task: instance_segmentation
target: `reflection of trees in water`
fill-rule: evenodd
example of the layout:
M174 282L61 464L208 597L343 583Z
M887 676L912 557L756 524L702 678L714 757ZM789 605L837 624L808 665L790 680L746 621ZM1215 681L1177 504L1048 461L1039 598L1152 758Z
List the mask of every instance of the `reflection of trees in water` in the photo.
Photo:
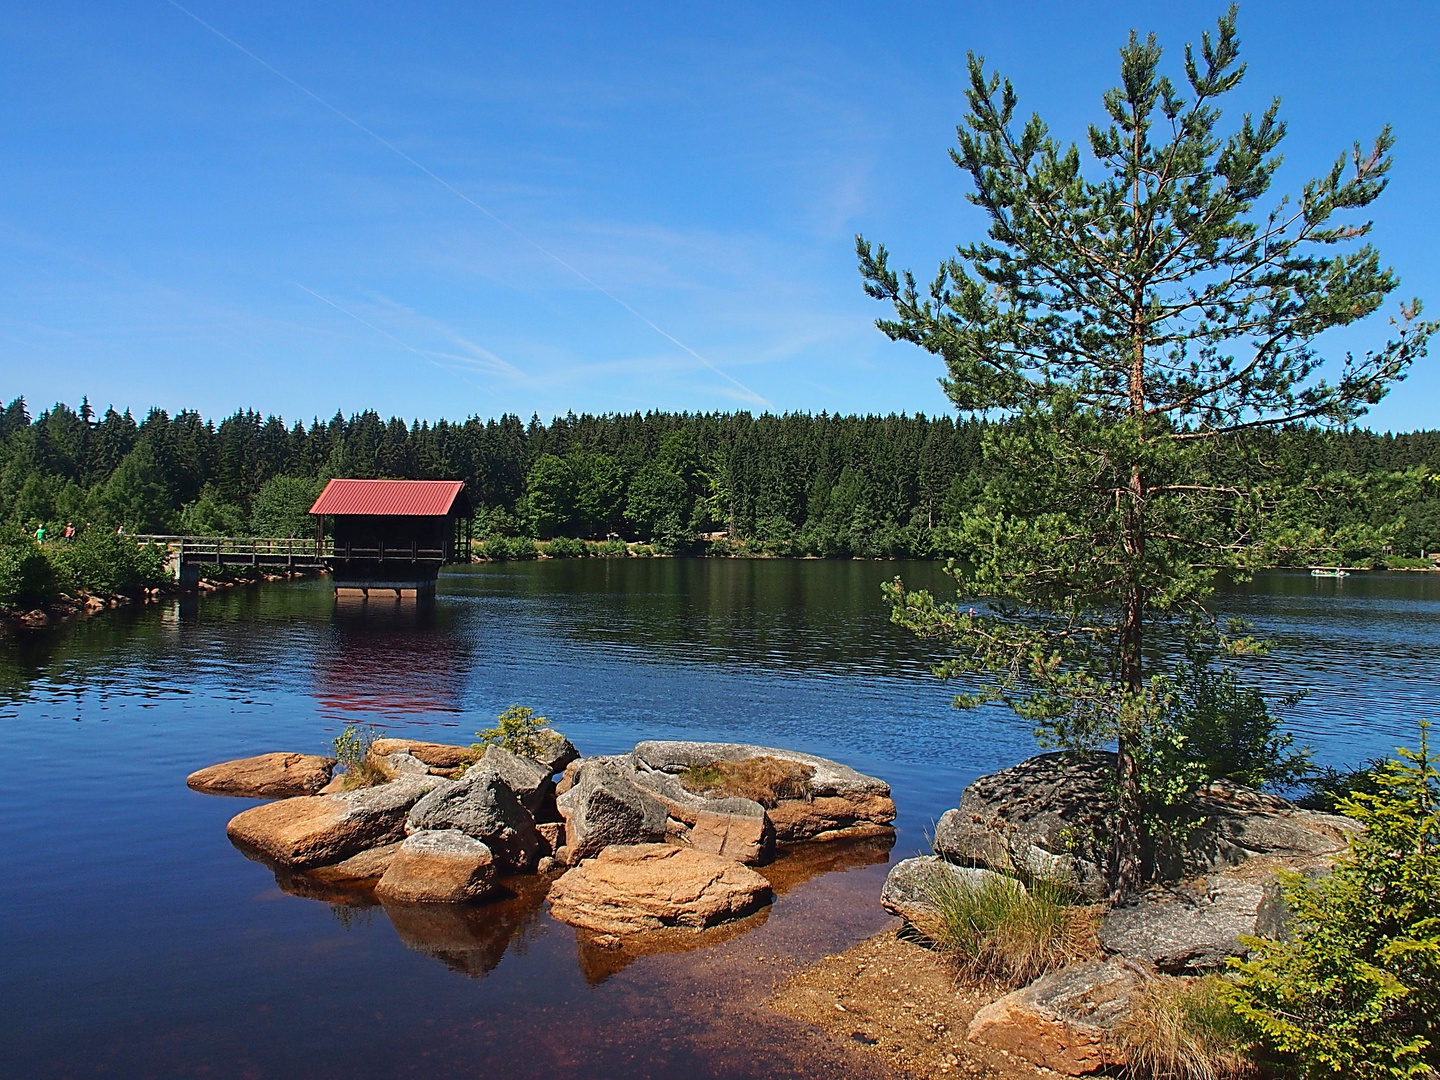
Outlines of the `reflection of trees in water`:
M465 677L470 661L469 647L453 626L453 610L426 597L397 601L380 594L372 600L346 594L336 598L327 636L313 674L312 693L321 707L344 714L371 713L390 715L461 711Z
M930 585L944 595L953 594L954 584L934 564L855 561L720 559L578 559L507 565L503 573L487 566L450 575L441 583L444 591L526 601L507 615L536 624L543 633L594 647L620 650L634 660L739 662L791 670L797 665L838 672L879 667L923 672L913 641L891 624L879 585L901 571L918 586Z

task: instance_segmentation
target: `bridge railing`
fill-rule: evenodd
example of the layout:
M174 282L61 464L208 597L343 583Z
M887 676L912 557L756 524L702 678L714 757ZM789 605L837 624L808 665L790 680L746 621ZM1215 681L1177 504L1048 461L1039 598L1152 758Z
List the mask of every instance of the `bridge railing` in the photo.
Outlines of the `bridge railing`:
M189 536L150 534L139 534L132 538L141 543L152 542L173 552L182 551L187 554L209 552L227 555L252 555L314 557L325 554L313 538L218 537L210 536Z
M258 557L328 558L385 561L447 561L453 554L441 547L422 547L415 543L395 543L353 544L347 541L338 543L327 537L322 543L310 538L223 537L143 534L132 537L139 543L151 542L165 547L171 555L198 561L213 555L215 563L233 562Z

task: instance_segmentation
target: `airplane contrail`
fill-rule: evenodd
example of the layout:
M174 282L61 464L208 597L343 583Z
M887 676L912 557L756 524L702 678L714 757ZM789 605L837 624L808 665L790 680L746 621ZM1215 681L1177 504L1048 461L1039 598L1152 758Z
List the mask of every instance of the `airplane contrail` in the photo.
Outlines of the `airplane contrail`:
M165 0L168 4L281 79L288 83L346 122L370 137L455 196L479 211L526 243L564 268L592 288L623 308L658 334L745 393L755 403L770 407L770 402L665 330L624 300L595 281L573 265L482 205L384 137L343 111L174 0Z

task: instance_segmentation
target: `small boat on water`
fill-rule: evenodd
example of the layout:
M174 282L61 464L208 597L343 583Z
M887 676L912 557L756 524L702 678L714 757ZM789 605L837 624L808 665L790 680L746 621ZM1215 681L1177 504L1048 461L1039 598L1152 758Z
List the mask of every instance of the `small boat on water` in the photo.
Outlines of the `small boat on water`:
M1332 570L1328 570L1320 568L1315 568L1310 571L1312 577L1327 578L1341 578L1348 577L1349 573L1344 569L1338 567Z

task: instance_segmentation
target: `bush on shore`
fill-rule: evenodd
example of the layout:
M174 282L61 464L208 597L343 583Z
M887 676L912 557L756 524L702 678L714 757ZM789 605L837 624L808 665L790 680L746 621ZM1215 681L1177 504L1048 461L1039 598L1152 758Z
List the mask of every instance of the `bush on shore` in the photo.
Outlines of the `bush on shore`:
M133 539L101 529L89 529L72 540L55 540L42 545L27 537L15 537L0 546L0 608L33 607L56 599L62 594L114 595L156 586L167 580L164 551L152 544L138 545Z
M1293 928L1290 941L1253 940L1251 959L1233 963L1234 978L1221 990L1280 1072L1307 1077L1342 1076L1365 1080L1395 1080L1432 1075L1440 1066L1440 770L1428 744L1428 725L1422 724L1419 751L1402 749L1375 774L1377 791L1356 791L1340 803L1341 810L1364 826L1329 873L1313 880L1294 872L1281 878Z

